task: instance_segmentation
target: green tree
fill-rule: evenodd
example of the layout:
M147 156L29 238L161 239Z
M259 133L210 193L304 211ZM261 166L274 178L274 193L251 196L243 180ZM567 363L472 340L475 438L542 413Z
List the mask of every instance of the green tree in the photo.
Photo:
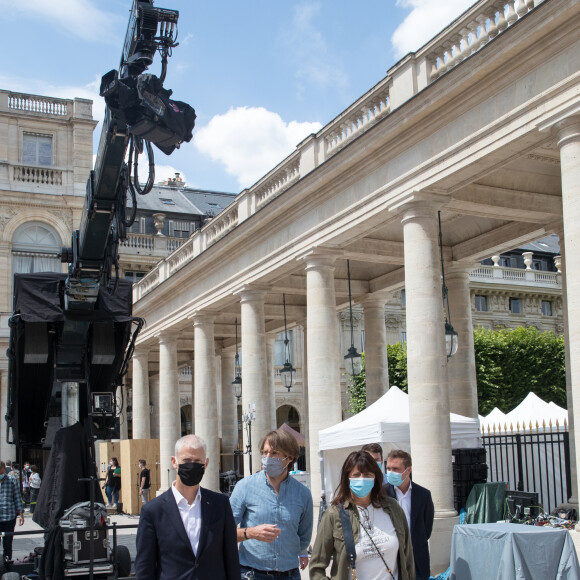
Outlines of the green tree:
M504 412L509 412L518 405L531 391L546 401L552 401L561 406L566 407L566 392L564 339L550 331L542 332L533 327L519 327L514 329L500 329L495 331L479 328L474 331L475 354L477 375L479 412L485 416L496 406Z
M474 331L474 339L477 380L479 413L486 416L495 406L504 412L512 411L531 391L546 401L553 401L560 406L567 407L566 394L564 340L552 332L541 332L535 328L518 327L514 329L491 330L480 328ZM406 392L408 387L407 372L406 343L397 343L387 346L390 385L396 385ZM366 408L366 379L363 354L363 370L354 381L350 377L347 386L350 397L350 412L355 414Z

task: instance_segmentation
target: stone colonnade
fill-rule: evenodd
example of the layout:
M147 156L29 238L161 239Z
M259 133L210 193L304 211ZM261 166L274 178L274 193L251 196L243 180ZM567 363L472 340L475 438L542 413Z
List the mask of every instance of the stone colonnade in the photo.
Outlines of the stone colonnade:
M404 233L407 300L407 319L411 421L411 441L416 479L430 482L438 517L454 516L452 489L449 410L477 416L477 401L472 343L463 344L457 356L448 361L446 356L436 229L437 203L430 201L412 204L401 212ZM321 488L318 432L341 421L339 330L336 306L334 269L342 254L334 250L316 249L300 257L306 273L306 321L304 366L308 413L307 437L312 491L315 502L320 498ZM204 481L209 488L218 489L220 427L222 436L222 454L226 457L222 469L233 468L233 450L237 442L237 405L232 392L233 356L221 355L222 414L218 418L215 368L214 313L201 311L192 316L194 326L193 385L195 400L195 433L207 440L210 465ZM264 434L276 427L273 367L267 360L272 357L272 344L265 331L264 305L269 289L265 287L245 286L237 291L241 308L242 390L242 413L256 411L251 430L253 454L251 464L253 473L260 468L259 441ZM159 336L160 373L158 397L152 402L158 407L162 490L167 488L174 476L170 469L173 444L179 436L179 410L175 335L163 334ZM388 294L371 295L363 301L366 334L365 347L369 405L388 390L387 339L384 312ZM453 265L449 270L449 285L455 323L464 341L470 332L471 322L467 266ZM149 417L146 369L148 358L147 352L137 350L133 362L134 422L143 437L153 434L145 419L134 416L137 411ZM245 473L250 473L250 457L245 455ZM244 430L244 450L248 442L248 432ZM453 395L451 405L448 382Z

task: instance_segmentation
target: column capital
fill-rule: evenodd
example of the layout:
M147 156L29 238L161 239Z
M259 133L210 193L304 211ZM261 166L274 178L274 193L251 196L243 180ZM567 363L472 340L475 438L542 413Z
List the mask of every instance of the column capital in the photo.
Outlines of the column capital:
M205 324L213 324L218 313L218 312L210 310L198 310L187 316L187 320L193 321L194 326L197 326Z
M147 346L141 345L137 345L134 349L132 356L132 358L136 358L140 359L145 358L149 356L151 350L148 344Z
M342 249L330 247L312 247L297 256L296 260L306 262L306 267L334 267L336 260L344 256L344 252Z
M240 296L240 302L242 303L252 301L263 300L267 294L271 291L271 287L266 285L249 284L245 284L233 291L233 294Z
M427 218L432 219L438 210L449 201L449 197L439 194L421 192L423 195L418 196L400 206L398 210L401 215L401 223Z
M560 150L563 146L570 142L580 142L580 115L575 115L559 122L554 126L557 131L558 139L557 145Z
M394 291L378 291L367 295L359 301L365 310L367 308L378 307L376 308L384 307L388 300L394 295Z
M473 262L469 261L467 262L453 261L446 264L445 267L445 273L447 277L455 277L459 275L468 275L476 268L480 265L478 262Z
M176 343L179 337L179 333L176 331L160 331L154 335L158 340L160 344L169 344Z

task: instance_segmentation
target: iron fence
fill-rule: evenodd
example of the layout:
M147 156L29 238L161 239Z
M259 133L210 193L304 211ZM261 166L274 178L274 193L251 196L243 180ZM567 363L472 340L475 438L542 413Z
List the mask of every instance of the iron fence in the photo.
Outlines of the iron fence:
M569 432L550 427L542 431L540 426L535 432L508 432L507 428L503 432L483 433L483 444L487 452L488 482L507 482L508 489L538 493L540 503L548 513L562 503L566 503L572 494L570 460Z

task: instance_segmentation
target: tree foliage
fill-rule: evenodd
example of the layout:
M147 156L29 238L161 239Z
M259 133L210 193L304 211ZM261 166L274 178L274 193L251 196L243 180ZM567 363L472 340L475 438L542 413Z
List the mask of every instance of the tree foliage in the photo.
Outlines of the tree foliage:
M564 338L556 336L552 331L541 332L535 328L518 327L514 329L500 329L495 331L479 328L474 331L474 337L478 392L479 413L486 415L495 407L507 413L520 404L530 391L547 402L552 401L565 408L567 404L566 399L566 388Z
M474 338L477 379L479 413L486 416L495 406L507 413L517 406L531 391L546 401L553 401L560 406L566 407L566 390L564 344L564 339L550 331L542 332L534 328L519 327L514 329L491 330L480 328L474 331ZM387 346L389 370L389 385L396 385L407 393L408 389L406 347L405 342ZM350 396L350 413L355 414L366 408L366 378L363 353L363 369L353 382L351 376L346 387Z

